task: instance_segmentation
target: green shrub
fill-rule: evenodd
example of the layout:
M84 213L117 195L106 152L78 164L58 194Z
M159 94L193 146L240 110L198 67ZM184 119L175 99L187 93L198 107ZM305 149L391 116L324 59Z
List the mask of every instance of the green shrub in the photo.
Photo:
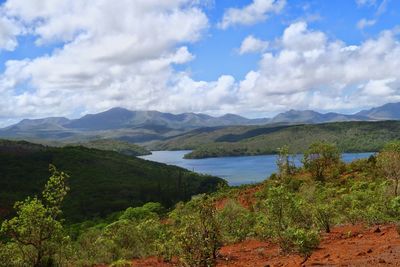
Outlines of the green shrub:
M185 208L180 210L181 215L179 221L175 221L176 225L176 229L174 232L174 238L176 243L178 255L183 265L193 267L200 266L198 267L214 266L221 243L220 231L216 216L216 211L213 202L205 196L195 199L188 203L187 211ZM188 212L189 209L192 212Z
M254 214L248 210L238 204L234 200L229 200L225 205L223 209L218 212L217 217L219 224L221 228L221 233L222 239L224 243L231 243L241 241L245 239L252 234L253 228L255 221Z
M263 201L266 219L265 227L265 235L273 237L284 252L290 252L295 251L306 254L318 245L318 233L314 230L312 230L313 224L312 217L307 209L306 202L297 195L292 193L285 187L281 185L270 186L267 191L267 198Z
M282 233L282 237L279 241L279 245L285 252L289 252L293 251L298 252L304 255L310 255L313 250L318 247L319 243L319 235L318 231L309 229L295 228L289 227Z
M343 218L343 222L348 222L355 224L359 222L365 222L371 224L383 223L391 220L390 218L389 201L390 199L387 193L387 183L373 182L358 181L353 183L347 188L342 188L337 192L341 195L335 201L336 208Z

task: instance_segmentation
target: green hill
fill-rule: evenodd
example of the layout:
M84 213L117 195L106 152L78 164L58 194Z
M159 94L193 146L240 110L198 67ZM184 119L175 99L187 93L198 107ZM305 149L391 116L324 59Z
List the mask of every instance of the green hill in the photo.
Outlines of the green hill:
M182 200L186 200L195 194L215 191L219 183L226 183L221 178L200 175L178 167L170 166L120 154L116 152L92 149L79 146L63 147L51 147L20 141L11 141L1 140L0 145L0 218L8 216L14 201L22 200L29 195L39 194L49 176L48 169L49 162L55 165L60 169L70 175L69 183L71 190L65 201L64 209L67 220L73 222L91 218L105 216L115 211L119 211L131 206L139 206L150 201L159 202L168 207Z
M380 121L376 122L342 122L307 125L271 126L253 126L231 127L211 129L201 131L197 130L159 144L157 148L174 150L181 149L193 149L194 151L186 155L186 158L199 158L229 156L275 154L278 148L283 146L289 143L292 153L301 153L312 143L318 141L327 141L336 144L342 152L367 152L380 150L386 142L393 140L400 139L400 121Z
M102 150L114 151L125 155L132 156L138 156L147 155L151 154L151 152L143 147L140 146L135 144L122 141L118 140L106 139L98 139L96 140L80 143L77 144L85 147L97 149Z

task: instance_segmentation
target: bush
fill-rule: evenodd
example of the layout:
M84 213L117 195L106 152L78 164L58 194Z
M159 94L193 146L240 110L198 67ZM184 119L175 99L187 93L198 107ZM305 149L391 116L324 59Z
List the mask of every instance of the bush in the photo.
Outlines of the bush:
M314 248L318 245L318 233L312 229L313 224L312 217L308 212L304 201L296 195L288 191L286 187L279 185L277 186L271 186L267 192L267 198L264 202L264 206L266 219L266 234L274 238L284 252L289 252L296 251L305 254L309 253Z
M303 162L305 169L309 171L314 179L318 181L325 181L329 174L332 176L336 176L338 173L338 168L341 164L340 153L335 145L327 143L322 142L318 142L310 145L310 147L305 151L304 155Z
M289 252L293 251L298 252L306 256L310 255L313 250L318 247L319 243L319 235L318 231L308 229L296 228L288 227L282 234L282 238L279 242L280 246L285 252Z
M248 210L238 204L233 200L229 200L221 211L218 212L217 217L219 224L221 228L221 233L222 239L224 243L231 243L241 241L245 239L252 234L253 228L255 221L254 215Z
M216 211L213 202L205 196L193 200L187 204L189 206L179 211L181 214L179 221L176 221L176 228L174 232L174 236L180 261L186 266L194 267L199 266L199 267L214 266L216 261L218 250L221 245L220 231L216 216ZM175 217L178 214L174 214Z
M353 224L360 222L365 222L371 224L383 223L391 220L390 218L389 201L390 199L387 193L387 184L378 182L369 182L360 181L352 183L348 188L343 188L338 191L339 196L335 201L336 210L341 214L343 222L349 222Z

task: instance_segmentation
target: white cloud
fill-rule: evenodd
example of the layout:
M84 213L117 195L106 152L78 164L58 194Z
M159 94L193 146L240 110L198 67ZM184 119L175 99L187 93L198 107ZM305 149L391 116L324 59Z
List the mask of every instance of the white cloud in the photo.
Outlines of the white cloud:
M97 1L39 0L26 1L20 0L9 0L4 7L8 15L14 17L29 28L30 33L37 37L37 44L60 42L65 44L51 54L28 60L6 62L6 70L0 77L1 92L0 107L0 116L5 117L44 116L57 114L69 115L76 109L93 112L116 106L122 106L134 109L159 109L160 102L169 94L169 88L179 74L174 71L172 65L186 63L194 58L185 44L197 41L208 26L208 19L194 1L186 0L167 0L163 1L147 0L132 1L128 0L113 1L101 0Z
M269 42L258 39L251 35L244 39L239 49L239 54L244 55L242 54L250 53L254 53L261 52L265 51L268 47L268 43Z
M18 43L17 40L16 36L20 34L23 30L20 25L19 25L13 20L5 16L0 14L0 50L6 50L11 51L15 49Z
M250 72L240 84L239 91L241 107L251 106L253 110L261 111L267 107L271 110L281 111L290 108L329 110L347 110L382 104L387 102L400 101L400 75L397 70L400 66L400 44L393 31L383 31L378 38L367 40L358 46L348 45L338 40L329 40L324 33L310 30L305 23L299 22L291 25L285 30L281 39L281 48L275 53L268 52L264 54L259 64L259 69Z
M257 68L251 71L240 81L229 75L223 75L215 81L196 81L185 71L176 71L174 65L183 64L195 58L188 47L201 38L203 33L208 27L208 19L195 0L166 0L161 2L154 0L121 0L113 3L107 0L89 1L77 1L57 0L38 0L34 1L10 0L5 5L5 17L13 18L12 23L20 26L20 34L29 33L36 37L39 44L57 43L59 48L47 55L25 60L10 60L5 63L5 70L0 77L0 123L10 122L23 117L70 116L77 113L96 112L119 106L134 109L150 109L173 112L206 112L216 114L227 112L247 114L267 115L288 109L348 110L358 108L363 108L400 100L400 44L396 30L384 31L375 38L369 39L358 45L347 44L339 40L332 40L323 32L310 29L305 22L297 22L288 26L274 42L273 49L266 50L268 42L249 36L243 41L239 53L260 52L262 56ZM63 6L62 11L55 7Z
M274 13L279 13L284 7L286 3L286 0L253 0L252 3L242 8L230 8L226 10L223 16L222 20L218 25L221 29L225 29L231 26L238 25L251 25L263 21L267 19L269 14Z
M372 26L376 24L376 20L369 20L364 18L360 20L359 20L357 24L357 28L361 29L361 30L367 27L368 27Z

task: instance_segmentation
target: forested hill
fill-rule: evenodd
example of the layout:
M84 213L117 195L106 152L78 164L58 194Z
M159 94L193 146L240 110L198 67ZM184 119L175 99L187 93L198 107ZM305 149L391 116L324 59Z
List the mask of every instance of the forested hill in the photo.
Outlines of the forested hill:
M289 145L292 153L301 153L312 143L318 141L325 141L336 144L341 152L369 152L378 151L389 141L400 139L400 121L359 122L340 122L309 125L269 126L251 126L231 127L214 129L210 128L206 131L196 130L187 134L159 143L155 149L164 149L168 150L185 149L193 149L194 151L186 156L188 158L199 158L229 156L273 154L277 153L277 149L285 145Z
M178 167L148 161L123 155L116 152L99 150L76 146L58 148L38 145L22 141L18 142L1 140L0 145L0 219L8 215L15 201L22 200L29 196L40 193L49 176L48 168L50 163L70 175L69 184L71 190L65 201L63 209L67 220L75 222L90 218L106 216L115 211L119 211L132 206L138 206L150 201L159 202L168 207L182 200L186 200L195 194L215 191L218 185L226 182L220 178L200 175Z

